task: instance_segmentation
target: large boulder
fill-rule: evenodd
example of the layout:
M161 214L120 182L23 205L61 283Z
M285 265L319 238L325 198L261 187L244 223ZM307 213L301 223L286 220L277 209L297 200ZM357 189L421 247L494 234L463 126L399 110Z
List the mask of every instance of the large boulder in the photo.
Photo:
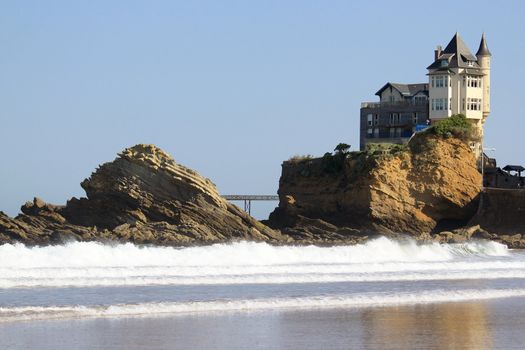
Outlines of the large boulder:
M67 206L56 206L48 204L37 198L22 207L22 213L13 220L0 212L0 242L20 241L31 244L61 242L70 239L80 240L109 239L139 243L149 243L179 245L223 242L239 239L246 239L258 241L287 241L286 237L262 224L220 196L214 184L194 171L176 163L167 153L152 145L139 145L123 150L114 161L102 165L87 179L80 184L86 192L87 198L73 198L67 202Z

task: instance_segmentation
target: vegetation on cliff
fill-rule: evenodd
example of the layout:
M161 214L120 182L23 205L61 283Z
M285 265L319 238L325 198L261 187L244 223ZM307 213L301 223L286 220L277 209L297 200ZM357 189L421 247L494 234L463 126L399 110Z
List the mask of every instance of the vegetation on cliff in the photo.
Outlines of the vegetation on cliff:
M444 227L465 224L475 211L482 178L476 167L476 160L468 144L449 132L459 130L461 125L451 124L439 130L446 130L445 134L440 134L433 128L414 137L408 146L385 145L370 148L364 152L349 152L340 164L335 154L326 154L322 157L299 163L284 162L279 190L280 206L270 215L270 225L286 230L294 230L305 218L321 221L362 232L387 234L400 233L416 235L433 232ZM462 118L456 117L454 123Z
M472 124L467 119L465 115L461 114L452 115L452 116L441 121L431 129L436 134L442 137L449 137L453 136L460 139L466 141L471 141L474 137Z

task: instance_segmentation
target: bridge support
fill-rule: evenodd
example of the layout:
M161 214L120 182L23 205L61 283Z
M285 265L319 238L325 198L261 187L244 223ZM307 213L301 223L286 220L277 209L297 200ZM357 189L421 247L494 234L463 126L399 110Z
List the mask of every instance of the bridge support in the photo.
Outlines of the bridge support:
M247 213L251 215L251 200L247 199L248 200L244 200L244 209Z
M276 195L223 195L222 197L225 199L232 201L243 201L244 203L244 211L251 215L251 202L252 200L263 201L278 201L279 199L280 198Z

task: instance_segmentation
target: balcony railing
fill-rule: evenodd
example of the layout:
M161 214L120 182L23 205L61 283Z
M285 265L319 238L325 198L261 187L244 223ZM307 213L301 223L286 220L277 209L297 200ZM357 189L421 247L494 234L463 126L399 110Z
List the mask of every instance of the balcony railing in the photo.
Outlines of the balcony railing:
M428 104L428 100L423 101L415 100L405 100L401 101L397 101L379 102L362 102L361 104L361 108L375 108L396 107L419 106L427 106Z

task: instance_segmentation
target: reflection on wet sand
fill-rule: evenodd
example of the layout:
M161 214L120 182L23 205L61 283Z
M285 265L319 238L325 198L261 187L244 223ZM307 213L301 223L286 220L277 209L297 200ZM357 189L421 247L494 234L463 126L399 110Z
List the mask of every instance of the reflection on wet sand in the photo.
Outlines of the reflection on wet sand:
M454 349L522 349L525 342L525 304L521 298L507 300L389 307L296 310L278 310L266 312L240 312L180 315L173 317L94 319L7 323L0 326L0 337L3 349L33 349L44 350L67 349L85 350L110 348L115 350L142 349L227 349L231 350L258 349L314 350L321 349L339 350L354 349L420 349L431 350Z
M418 305L410 307L369 308L362 313L361 326L363 330L363 344L388 344L388 348L401 349L426 348L437 349L489 349L493 347L491 332L487 322L487 315L486 304L474 302L470 303L454 303L430 305Z

